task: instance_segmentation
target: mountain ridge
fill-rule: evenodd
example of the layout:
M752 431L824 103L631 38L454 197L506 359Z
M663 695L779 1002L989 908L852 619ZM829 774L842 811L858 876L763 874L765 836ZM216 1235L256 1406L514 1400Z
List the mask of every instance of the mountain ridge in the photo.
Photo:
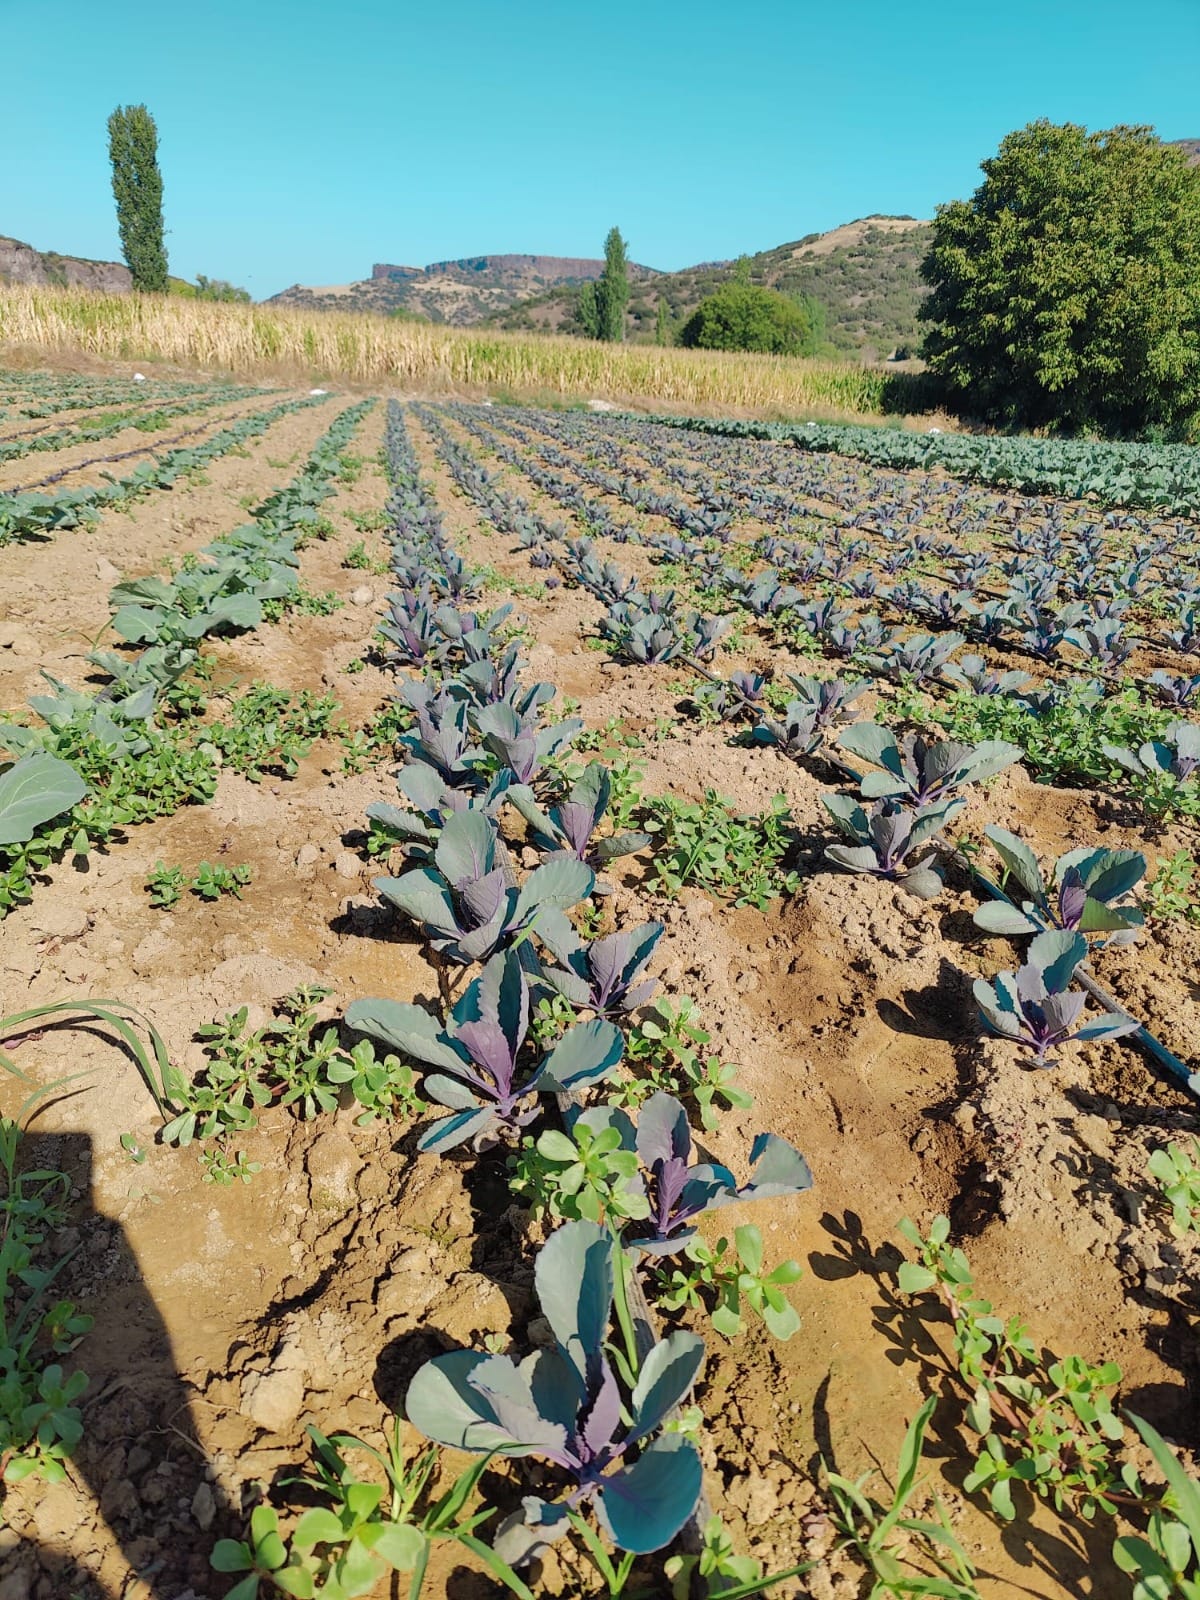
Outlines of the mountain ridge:
M266 303L291 305L314 310L349 310L382 313L407 312L454 325L471 325L501 313L516 304L560 288L577 289L581 283L598 279L604 267L604 259L564 257L539 254L498 253L474 255L417 266L374 263L370 277L344 285L313 287L296 284L269 298ZM637 284L661 275L655 269L630 262L630 279Z

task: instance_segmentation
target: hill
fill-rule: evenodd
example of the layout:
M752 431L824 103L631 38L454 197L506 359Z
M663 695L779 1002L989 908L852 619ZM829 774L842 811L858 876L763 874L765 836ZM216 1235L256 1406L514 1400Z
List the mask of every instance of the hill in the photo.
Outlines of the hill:
M351 310L387 313L403 310L443 324L470 325L504 313L513 306L558 289L576 290L581 283L600 277L604 260L523 254L499 254L461 258L418 267L377 263L370 278L345 285L314 287L295 285L270 298L267 303L290 305L312 310ZM631 263L630 278L638 284L660 277L653 269Z
M0 236L0 283L40 286L81 287L111 293L125 293L131 289L131 276L128 268L121 263L92 260L63 255L51 251L43 252L24 242L5 236Z
M911 218L875 215L749 256L750 280L791 295L810 295L825 309L827 344L838 353L882 357L919 339L916 311L926 291L918 276L919 263L931 237L931 224ZM631 340L653 339L659 298L665 299L672 321L678 326L703 298L732 275L733 262L707 263L633 283L629 308ZM570 327L577 290L566 284L487 318L490 324L510 329L556 330Z

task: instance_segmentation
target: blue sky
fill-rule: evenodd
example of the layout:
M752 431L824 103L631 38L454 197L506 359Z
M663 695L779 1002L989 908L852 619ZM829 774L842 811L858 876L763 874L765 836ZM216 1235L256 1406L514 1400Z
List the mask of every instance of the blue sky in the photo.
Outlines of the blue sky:
M929 216L937 202L970 193L980 164L1006 132L1039 115L1099 127L1148 121L1166 138L1200 136L1200 0L845 0L738 0L450 0L361 0L338 6L323 0L153 0L0 0L8 138L0 175L0 231L58 251L110 258L119 253L107 168L105 119L115 104L145 101L158 119L172 271L231 278L262 298L296 281L325 285L367 276L374 260L413 263L505 250L596 256L613 221L626 233L634 259L666 269L768 247L875 211Z

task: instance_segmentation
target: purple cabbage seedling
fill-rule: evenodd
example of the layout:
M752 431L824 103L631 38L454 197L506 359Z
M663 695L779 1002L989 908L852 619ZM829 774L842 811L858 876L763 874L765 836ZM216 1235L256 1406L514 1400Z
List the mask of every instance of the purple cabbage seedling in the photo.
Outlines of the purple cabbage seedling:
M485 753L476 742L469 724L468 706L465 701L455 699L443 689L434 689L422 680L411 680L402 685L399 696L416 714L416 727L400 734L397 744L409 753L408 759L422 762L433 767L450 787L477 787L481 785L480 768L485 760Z
M949 633L939 638L924 634L916 634L901 640L893 639L883 653L873 658L873 664L895 681L912 680L918 683L934 677L941 671L953 653L965 641L961 633Z
M759 708L762 704L766 680L762 675L744 671L733 672L727 681L719 680L700 689L695 696L695 704L710 711L722 720L734 720L747 711Z
M790 701L781 717L765 717L755 726L752 736L756 743L775 746L792 758L814 754L824 742L824 732L818 724L817 716L812 708L799 701Z
M941 678L962 690L978 696L1007 696L1015 694L1031 681L1029 675L1019 670L997 671L989 667L983 657L968 653L955 662L948 662L941 669Z
M1181 677L1159 669L1152 672L1148 681L1150 687L1166 705L1177 708L1190 704L1200 691L1200 673Z
M441 1154L470 1140L477 1149L528 1125L539 1115L538 1095L584 1088L608 1076L623 1059L623 1038L614 1024L599 1018L574 1025L531 1071L519 1072L529 1021L529 986L515 951L492 957L453 1008L446 1030L422 1007L379 999L356 1001L347 1009L347 1023L401 1051L406 1056L436 1070L423 1079L421 1095L453 1112L429 1126L418 1141L418 1149Z
M1181 783L1193 779L1200 764L1200 725L1180 720L1169 725L1160 739L1142 744L1136 753L1129 749L1106 743L1102 745L1104 755L1138 777L1154 780L1169 778Z
M1022 756L1021 747L1002 741L983 741L975 746L948 740L930 743L919 736L910 736L900 743L891 729L877 723L856 723L842 733L838 741L848 751L882 769L863 776L859 790L865 799L894 798L909 806L923 807L947 799L961 789L997 774Z
M470 663L453 677L445 680L443 686L454 698L462 698L479 707L503 701L510 703L521 715L527 715L535 707L553 698L555 691L552 685L538 683L528 690L522 690L518 684L521 665L519 647L513 640L498 659L493 657Z
M494 1545L501 1558L518 1565L568 1529L582 1505L592 1504L605 1532L619 1549L641 1553L667 1546L695 1509L701 1491L702 1469L695 1443L678 1433L658 1433L671 1411L687 1396L699 1376L704 1358L704 1342L695 1334L676 1330L653 1347L642 1362L631 1394L625 1402L606 1348L612 1316L616 1266L612 1236L591 1221L574 1221L561 1226L540 1250L535 1269L535 1290L555 1341L521 1360L460 1350L435 1358L419 1369L407 1391L405 1413L415 1428L439 1443L469 1452L541 1457L564 1473L571 1484L562 1500L549 1504L534 1495L524 1498L522 1512L505 1524Z
M583 729L582 719L569 719L539 726L534 718L523 717L513 705L502 701L479 709L474 718L475 728L486 749L508 769L517 783L527 785L542 772L547 762L567 748Z
M731 1171L718 1163L692 1163L692 1136L686 1113L678 1100L661 1090L646 1101L639 1114L631 1148L636 1149L644 1174L642 1183L651 1207L644 1236L630 1241L631 1247L653 1255L673 1255L696 1237L695 1220L702 1214L734 1202L777 1197L803 1192L812 1187L812 1174L803 1156L786 1140L766 1132L755 1137L750 1154L752 1177L739 1187ZM630 1121L619 1109L599 1108L582 1114L598 1127L603 1116Z
M851 681L835 678L824 680L809 676L789 676L789 681L796 691L797 701L805 710L811 708L817 726L823 728L830 726L858 699L873 686L868 679Z
M1088 955L1088 943L1081 933L1053 929L1039 934L1029 944L1025 963L1015 972L1000 972L992 983L979 978L972 989L986 1027L1034 1052L1037 1066L1049 1068L1054 1065L1049 1052L1068 1042L1120 1038L1138 1030L1139 1023L1129 1016L1110 1014L1077 1027L1085 1002L1085 994L1069 989L1077 969Z
M970 635L987 643L997 644L1014 626L1016 621L1010 601L997 599L977 608L969 603L964 606L964 626Z
M471 612L462 612L449 603L438 607L435 615L438 626L449 643L460 648L467 663L491 658L496 647L495 632L512 611L511 602L484 616Z
M800 590L792 586L781 584L775 572L767 571L748 579L742 578L739 574L728 573L727 586L731 594L757 618L787 610L801 601L803 597Z
M400 664L419 666L429 663L440 663L445 655L445 639L437 625L429 601L428 589L423 592L408 591L402 595L393 595L389 601L389 615L379 626L379 634L396 647L391 658Z
M813 754L822 744L826 730L839 719L840 715L871 686L869 681L846 682L840 679L822 680L810 677L788 676L797 691L797 698L789 701L781 718L763 717L752 734L757 743L776 745L788 755L794 757Z
M531 843L551 861L565 857L583 862L600 872L614 860L646 848L653 840L647 832L628 832L597 839L592 837L609 810L612 790L611 772L602 763L591 762L574 783L565 801L545 811L538 806L529 788L522 784L511 789L508 797L529 826Z
M563 912L550 907L539 916L535 930L539 939L560 965L543 967L543 982L578 1008L585 1008L604 1016L619 1016L631 1012L651 998L658 983L643 976L664 929L664 924L654 921L640 927L602 936L585 944Z
M802 603L794 608L793 614L798 624L815 637L820 637L832 629L843 625L851 621L851 613L838 606L836 598L826 597L822 599Z
M508 771L498 774L486 791L471 792L449 787L437 771L426 763L414 761L401 768L397 775L397 787L409 801L412 809L403 809L386 802L371 803L366 810L367 817L378 823L406 847L412 860L430 860L442 829L451 815L468 810L479 810L492 817L496 815L512 781Z
M852 872L870 874L896 883L920 899L932 899L942 890L942 878L936 869L925 863L911 863L909 857L939 834L966 803L960 799L943 800L940 804L915 809L890 799L879 800L868 813L850 796L824 795L822 801L842 833L851 840L851 845L830 845L824 851L828 859Z
M1112 934L1104 943L1121 944L1133 941L1145 918L1139 908L1115 904L1134 889L1147 870L1144 854L1133 850L1075 849L1057 858L1047 886L1035 855L1019 837L995 825L984 829L1004 863L1008 880L1014 881L1025 897L1015 906L996 901L981 906L973 916L977 926L991 933L1018 936L1054 928L1085 934Z
M463 965L487 959L499 948L533 927L539 914L552 905L562 909L579 903L591 894L595 881L593 871L579 860L563 857L535 868L519 888L512 885L496 854L499 838L496 822L481 810L456 811L445 819L430 862L398 877L374 879L375 890L420 926L436 951Z
M1120 665L1132 654L1133 646L1124 637L1121 622L1114 618L1096 620L1084 625L1068 629L1063 635L1063 642L1071 645L1089 659L1111 669Z

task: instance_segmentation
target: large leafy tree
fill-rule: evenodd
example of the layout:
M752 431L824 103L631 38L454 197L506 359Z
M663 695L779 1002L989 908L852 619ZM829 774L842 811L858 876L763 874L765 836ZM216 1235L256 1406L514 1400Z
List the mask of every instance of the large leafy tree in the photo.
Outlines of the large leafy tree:
M701 301L679 333L679 342L686 346L716 350L745 351L790 355L810 354L817 344L815 319L808 305L771 290L751 284L744 276L738 275Z
M132 277L135 291L166 293L169 287L167 254L165 247L162 203L163 185L157 158L157 131L154 119L144 105L118 107L108 118L109 150L121 248Z
M1015 425L1130 434L1154 425L1183 427L1200 412L1200 170L1146 127L1121 126L1102 132L1041 120L1005 137L996 156L983 163L984 180L971 199L939 207L922 275L932 291L919 315L929 325L922 352L953 402L969 413Z

